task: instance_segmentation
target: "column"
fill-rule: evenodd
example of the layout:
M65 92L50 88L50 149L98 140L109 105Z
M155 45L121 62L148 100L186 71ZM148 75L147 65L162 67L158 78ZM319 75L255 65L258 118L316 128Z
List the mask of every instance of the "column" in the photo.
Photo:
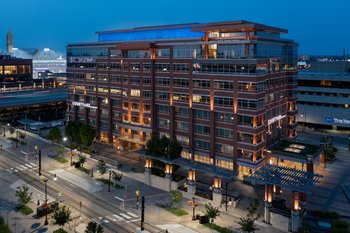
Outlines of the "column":
M221 178L216 177L214 178L213 191L212 189L213 195L213 205L218 207L219 206L221 205L222 199L222 195L221 182Z
M150 177L151 173L152 161L150 159L146 159L145 166L145 184L149 185L150 187L151 183L151 175Z
M274 199L279 200L281 199L281 195L282 191L281 192L281 187L277 185L274 185L273 187L274 195Z
M195 175L195 171L193 170L189 170L188 173L188 182L187 191L188 197L191 197L195 195L196 191Z
M273 193L273 186L271 185L265 185L265 198L264 203L265 201L264 214L264 221L269 224L270 222L270 214L272 205Z
M291 215L292 219L292 232L298 232L299 226L300 226L300 222L299 209L300 211L299 202L299 193L297 192L293 192L292 195L293 198L292 203Z
M172 165L168 164L166 164L165 171L166 174L165 179L165 190L169 192L170 190L171 192L171 188L172 172Z

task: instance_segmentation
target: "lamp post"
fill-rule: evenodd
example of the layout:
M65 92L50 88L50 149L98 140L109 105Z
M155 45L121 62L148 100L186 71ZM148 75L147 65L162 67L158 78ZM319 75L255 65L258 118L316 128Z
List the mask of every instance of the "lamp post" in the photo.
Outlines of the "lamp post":
M144 229L144 225L145 215L144 217L145 211L144 212L145 208L145 198L143 195L141 198L141 225L140 223L141 227L141 231L145 230Z
M191 203L193 208L193 212L192 219L193 221L196 220L195 211L195 209L198 204L195 200L195 197L192 197L192 202Z
M37 148L38 152L38 166L39 164L38 168L39 178L41 175L41 151L37 146L38 150Z
M48 206L47 201L48 203L47 192L47 183L49 179L51 176L47 177L44 177L43 180L45 184L45 221L44 225L48 225L48 221L47 217L48 213ZM53 180L56 181L57 179L57 178L56 174L52 175L54 176Z
M140 190L136 190L135 192L136 196L136 209L140 208L139 207L139 200Z
M225 207L226 213L228 210L228 183L230 182L227 182L225 183L226 187L226 194Z
M109 168L109 173L108 186L108 192L110 192L111 180L111 173L112 171L111 170L113 169Z

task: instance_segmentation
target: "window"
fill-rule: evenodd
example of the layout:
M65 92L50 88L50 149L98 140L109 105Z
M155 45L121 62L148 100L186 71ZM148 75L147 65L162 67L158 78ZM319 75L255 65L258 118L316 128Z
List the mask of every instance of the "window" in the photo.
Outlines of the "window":
M189 81L190 80L186 79L173 78L173 85L176 87L187 87L185 88L189 87Z
M233 162L228 161L220 159L216 159L216 166L226 169L233 170Z
M155 66L156 71L159 72L169 72L170 70L170 64L166 63L156 63Z
M226 129L222 128L216 128L216 136L219 137L220 137L228 139L233 139L233 130Z
M189 127L189 123L187 122L180 121L176 121L175 124L175 128L179 130L188 131Z
M140 77L135 76L131 76L133 77L130 77L130 84L139 85L140 83Z
M199 95L193 94L193 103L209 104L210 104L210 96L204 95Z
M215 150L217 153L230 154L232 155L233 153L233 146L225 144L216 143L215 146Z
M185 108L177 107L175 107L175 114L181 116L189 116L189 110Z
M143 93L143 98L146 99L151 99L152 97L151 91L147 90L145 90L141 93Z
M130 66L130 71L139 71L140 69L140 63L131 63Z
M174 58L195 58L200 57L201 52L200 54L201 49L200 45L179 45L173 47Z
M169 113L170 111L170 107L165 105L156 105L157 112L162 113Z
M170 95L169 92L162 92L156 91L155 94L155 99L164 100L168 100L170 99Z
M110 81L113 83L120 83L121 82L121 78L120 75L111 74L110 77Z
M121 70L121 63L112 62L111 65L111 70Z
M214 97L214 104L215 106L228 107L232 108L233 106L233 98L223 97Z
M187 102L189 101L189 95L184 93L173 93L173 99L174 101Z
M264 105L264 99L257 100L245 99L238 99L238 107L241 108L245 108L258 109L263 107Z
M242 115L238 115L238 123L244 125L252 125L252 117L250 116Z
M206 134L210 134L210 127L205 125L197 124L195 124L194 127L194 131L195 133Z
M169 58L170 56L170 49L156 49L155 54L157 59L158 58Z
M182 145L189 145L189 138L185 136L179 135L175 135L176 140Z
M188 73L189 71L189 65L187 64L173 64L173 72L180 73Z
M144 104L143 110L145 111L143 112L150 112L151 110L151 105L147 104Z
M158 118L156 122L157 122L157 125L158 127L169 128L170 122L169 120L163 119Z
M266 89L266 83L264 82L255 83L253 82L238 82L238 89L239 91L248 92L260 92Z
M131 90L130 95L134 97L140 97L140 90L132 89Z
M113 58L121 58L122 57L121 52L121 50L111 50L110 53L110 57Z
M239 132L238 133L238 141L240 141L249 143L253 143L253 136L254 135L245 133Z
M210 89L210 81L202 80L193 80L193 88L206 89Z
M108 69L108 63L97 63L97 68L100 69Z
M169 78L156 77L155 80L156 85L161 86L168 86L170 85L170 81Z
M195 147L200 149L209 150L210 148L210 143L208 141L196 139L194 141Z
M217 121L222 121L230 123L232 123L234 119L234 115L232 113L228 113L216 112L215 115L216 115L215 117Z
M209 115L209 111L204 110L200 110L194 109L194 114L195 118L205 119L209 119L210 113Z
M143 66L143 71L146 72L144 71L148 72L151 71L151 64L147 63L144 63Z
M233 91L233 82L221 81L215 81L214 84L214 89L217 90L229 91Z
M143 81L143 85L151 85L151 78L149 77L143 77L142 81L143 79L142 83Z

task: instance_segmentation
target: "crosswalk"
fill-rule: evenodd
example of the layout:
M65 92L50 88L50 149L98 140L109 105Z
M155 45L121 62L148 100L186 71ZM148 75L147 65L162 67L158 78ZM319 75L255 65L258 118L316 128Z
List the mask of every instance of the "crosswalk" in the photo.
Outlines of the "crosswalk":
M37 168L39 166L31 162L29 163L23 164L16 167L13 167L9 169L6 170L11 173L14 172L29 170L33 170Z
M140 221L140 217L135 214L131 212L126 212L122 213L110 215L103 217L92 218L91 221L95 222L98 224L114 222L124 222L128 223L133 222Z

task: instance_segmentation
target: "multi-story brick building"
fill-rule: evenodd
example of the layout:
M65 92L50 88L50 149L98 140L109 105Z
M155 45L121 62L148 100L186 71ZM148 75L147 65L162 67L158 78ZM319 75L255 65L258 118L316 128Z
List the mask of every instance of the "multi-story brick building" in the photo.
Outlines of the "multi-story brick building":
M144 146L151 135L156 133L177 139L183 146L182 156L188 158L230 169L238 169L241 173L248 174L264 163L264 149L283 138L292 138L296 136L296 73L297 44L292 40L281 38L281 34L286 34L287 30L244 21L231 21L214 23L143 27L131 29L97 32L99 42L89 43L69 44L67 48L67 59L69 91L68 119L77 119L97 127L98 140L111 143L120 148L136 149Z

